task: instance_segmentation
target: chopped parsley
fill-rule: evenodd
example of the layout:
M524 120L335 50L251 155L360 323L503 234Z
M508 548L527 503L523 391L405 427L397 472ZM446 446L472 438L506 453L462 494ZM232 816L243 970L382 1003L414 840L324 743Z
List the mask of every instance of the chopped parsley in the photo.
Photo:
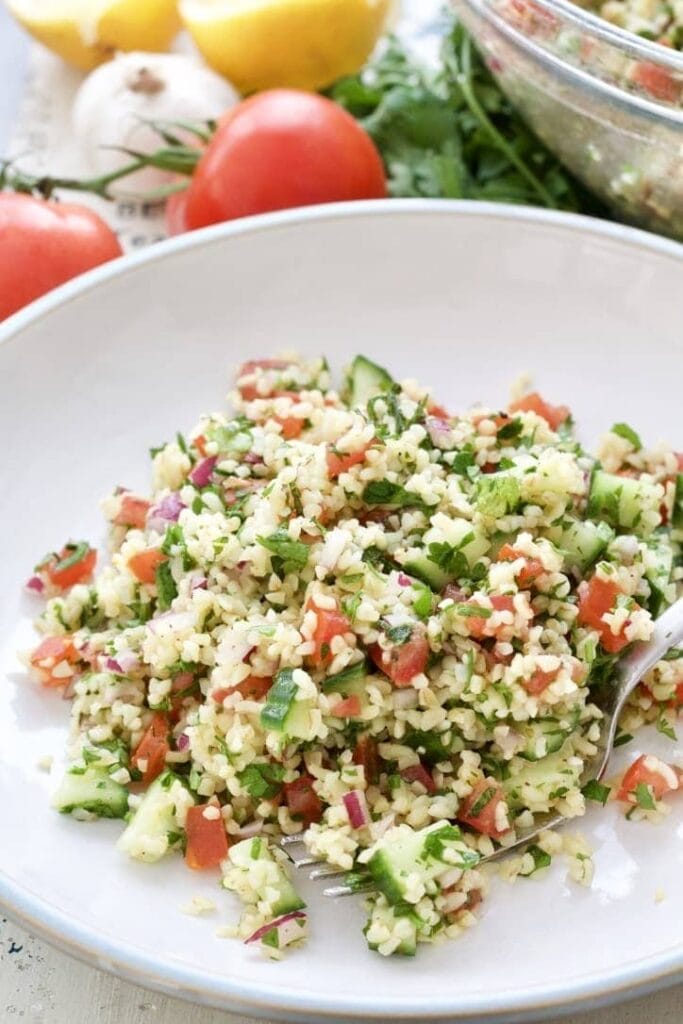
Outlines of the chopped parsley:
M636 452L642 450L642 442L640 437L637 432L626 423L621 422L614 424L611 428L611 433L615 434L620 437L628 441L633 447Z
M280 526L275 532L266 537L258 537L258 542L271 553L272 557L271 561L274 572L281 577L290 573L300 572L308 563L309 553L309 546L300 541L293 540L285 526Z
M478 480L475 495L475 502L477 510L484 516L495 519L500 518L514 511L518 505L521 497L520 485L516 478L506 473L484 475Z
M157 589L158 603L160 609L165 610L170 607L178 592L169 562L164 562L157 566L155 573L155 581Z
M593 779L584 785L582 792L585 798L605 805L611 792L611 788L601 783L597 779Z

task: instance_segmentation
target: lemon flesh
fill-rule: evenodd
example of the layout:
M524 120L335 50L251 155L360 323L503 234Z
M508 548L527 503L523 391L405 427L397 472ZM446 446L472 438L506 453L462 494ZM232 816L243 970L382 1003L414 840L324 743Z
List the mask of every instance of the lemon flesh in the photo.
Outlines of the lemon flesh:
M116 51L166 51L180 27L176 0L6 0L7 6L14 16L32 36L67 62L83 70L89 70L113 56Z
M343 75L355 73L364 64L382 32L392 0L180 0L180 12L182 20L207 63L230 80L242 94L279 86L315 90L324 88Z

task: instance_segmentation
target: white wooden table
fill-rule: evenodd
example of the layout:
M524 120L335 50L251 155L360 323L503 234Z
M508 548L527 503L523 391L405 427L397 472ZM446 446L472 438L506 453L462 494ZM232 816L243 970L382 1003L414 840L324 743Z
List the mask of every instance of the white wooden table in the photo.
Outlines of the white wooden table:
M203 1008L151 993L84 966L25 933L18 925L0 914L0 1024L242 1024L245 1018ZM683 989L682 985L622 1005L566 1018L572 1024L683 1024ZM0 156L6 146L21 90L27 46L20 32L13 26L0 1Z

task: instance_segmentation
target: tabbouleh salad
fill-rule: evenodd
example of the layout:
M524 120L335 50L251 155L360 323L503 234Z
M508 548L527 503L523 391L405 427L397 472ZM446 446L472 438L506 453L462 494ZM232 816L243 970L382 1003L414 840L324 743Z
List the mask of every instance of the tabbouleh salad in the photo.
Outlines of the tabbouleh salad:
M548 404L536 393L522 394L504 411L478 408L452 416L413 380L396 384L387 372L360 355L353 361L340 394L332 389L326 360L266 359L242 365L233 399L237 414L205 416L190 434L152 451L153 483L149 497L119 487L102 503L111 528L111 559L94 576L97 554L87 543L71 543L44 558L28 585L48 600L38 625L45 638L27 659L40 681L72 698L70 765L54 798L57 809L86 820L99 816L126 819L117 845L123 853L148 863L181 852L191 869L221 868L222 885L245 903L236 934L274 956L305 938L307 918L278 839L303 830L310 854L371 884L365 937L380 954L414 954L418 943L455 935L473 923L487 886L480 860L548 810L579 818L588 800L619 799L631 818L662 816L665 794L679 787L679 770L650 755L636 759L618 786L582 782L583 763L595 753L600 731L600 698L619 653L652 633L652 619L678 595L683 517L683 459L664 444L647 453L631 426L616 423L593 457L575 439L569 409ZM625 710L620 741L648 720L670 735L683 695L683 652L674 651L651 671ZM536 872L564 847L574 877L589 884L593 865L584 843L545 831L527 852L503 862L507 876Z

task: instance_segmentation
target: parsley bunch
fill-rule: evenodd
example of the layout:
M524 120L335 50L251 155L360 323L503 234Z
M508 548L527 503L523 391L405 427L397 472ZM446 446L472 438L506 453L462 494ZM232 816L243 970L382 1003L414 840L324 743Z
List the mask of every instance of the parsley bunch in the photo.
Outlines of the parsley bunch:
M379 59L358 74L341 80L331 88L329 95L358 119L376 142L386 164L391 194L396 197L461 198L525 204L604 215L604 208L577 182L526 125L493 78L464 27L448 17L439 70L433 72L421 66L396 40L391 40Z

